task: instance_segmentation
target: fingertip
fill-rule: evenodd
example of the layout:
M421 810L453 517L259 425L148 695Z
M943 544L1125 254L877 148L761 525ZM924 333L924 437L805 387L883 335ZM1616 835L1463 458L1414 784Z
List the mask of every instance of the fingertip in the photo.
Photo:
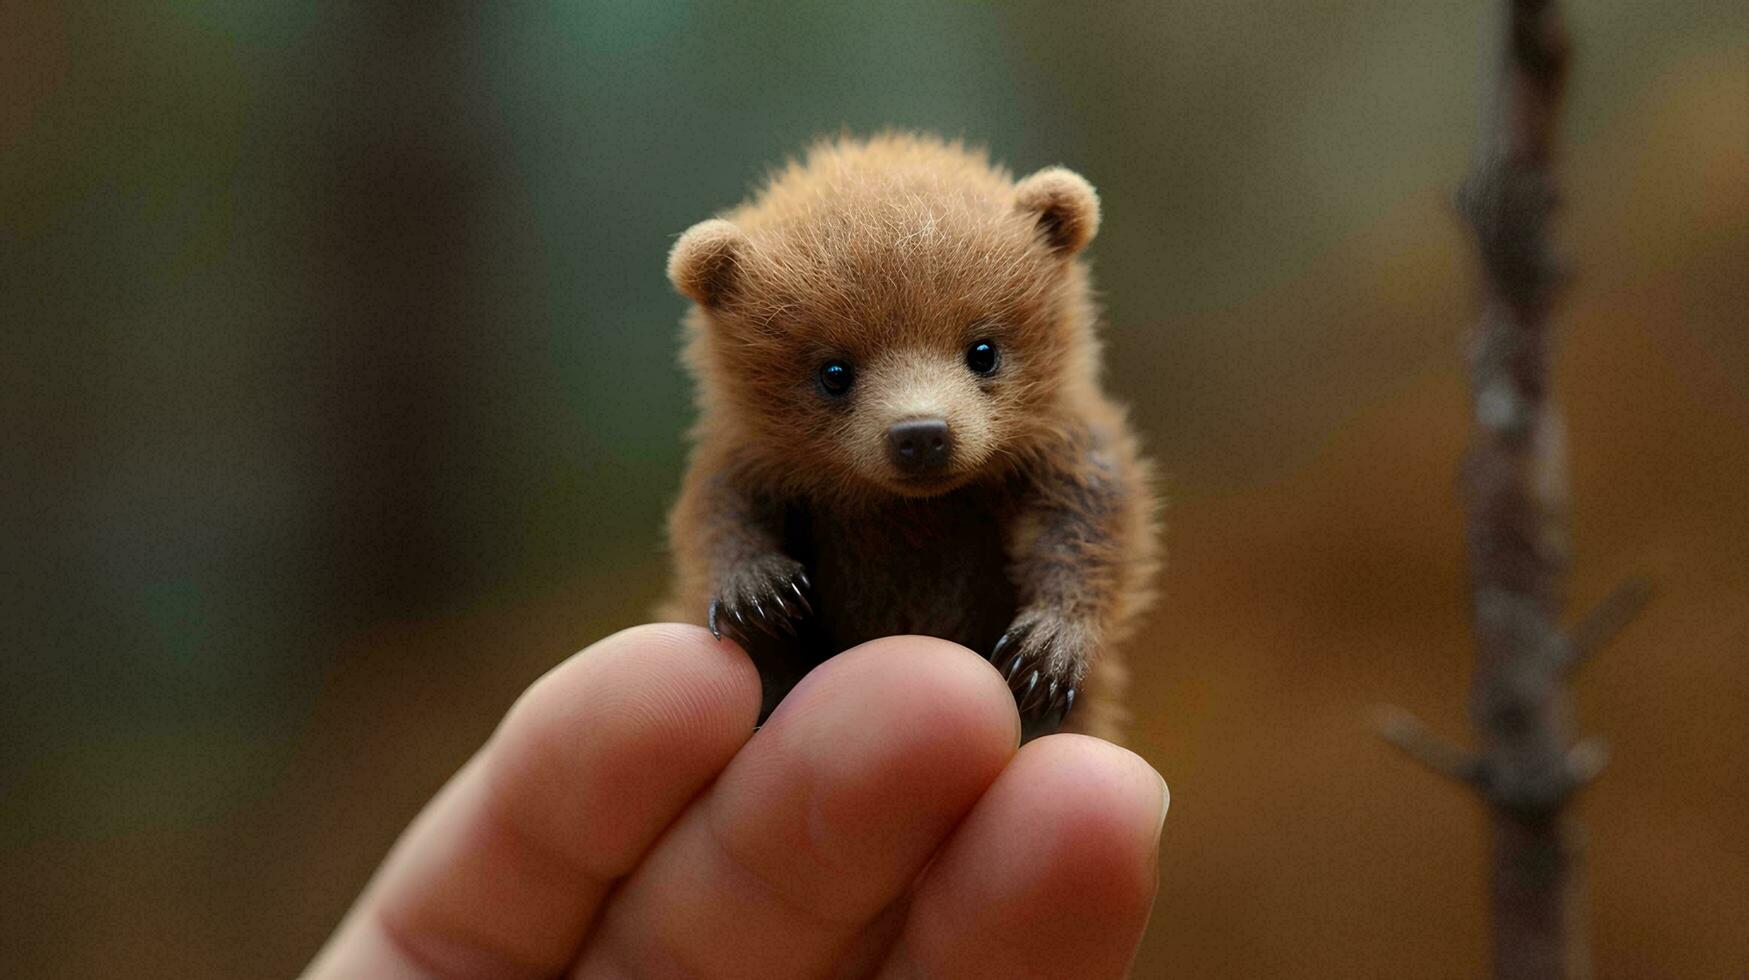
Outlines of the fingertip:
M522 694L500 725L500 732L528 727L540 728L594 717L599 725L601 707L629 699L666 699L674 721L689 725L720 720L734 728L750 728L757 716L760 690L757 671L739 647L718 640L701 627L673 622L634 626L607 636L551 668Z
M1101 739L1064 733L1037 739L1023 747L965 820L925 876L892 959L895 969L937 974L1124 976L1150 915L1158 885L1158 832L1167 799L1162 778L1139 756Z
M1055 828L1055 847L1078 851L1084 858L1101 862L1111 876L1122 877L1126 871L1137 873L1152 896L1159 841L1171 797L1165 779L1145 759L1128 749L1092 736L1064 733L1037 739L1022 748L1014 763L1016 777L1030 782L1029 801L1041 810L1033 815L1041 827Z
M1019 744L1022 730L1012 695L998 673L981 656L952 641L927 636L904 635L875 639L841 653L808 675L777 711L799 714L827 704L843 706L851 693L855 702L873 705L891 721L880 729L939 732L951 728L961 743L993 748L1004 763Z
M760 688L756 670L739 649L719 643L703 628L681 624L649 624L622 630L573 655L534 683L518 700L488 744L488 779L499 808L535 839L564 840L572 829L549 823L584 812L594 817L590 873L609 878L627 872L647 845L650 831L633 819L616 820L602 793L607 787L652 787L659 782L677 797L713 777L752 734L759 710ZM685 799L663 799L659 806L678 809Z
M1107 782L1114 791L1121 791L1131 803L1148 803L1149 812L1163 812L1170 804L1169 790L1163 776L1144 758L1132 750L1101 738L1077 733L1058 733L1038 739L1028 745L1027 751L1038 758L1038 765L1060 775Z

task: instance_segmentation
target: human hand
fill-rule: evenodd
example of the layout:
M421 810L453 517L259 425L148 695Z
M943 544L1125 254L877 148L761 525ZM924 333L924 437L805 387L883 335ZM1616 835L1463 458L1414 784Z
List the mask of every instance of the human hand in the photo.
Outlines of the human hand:
M659 625L634 628L604 639L556 668L526 691L488 742L413 821L306 977L796 977L800 976L1107 977L1126 973L1152 906L1166 785L1140 757L1106 742L1073 734L1040 738L1019 749L1015 704L1001 677L975 654L939 639L898 637L874 641L835 657L803 679L755 736L760 680L744 654L698 627Z

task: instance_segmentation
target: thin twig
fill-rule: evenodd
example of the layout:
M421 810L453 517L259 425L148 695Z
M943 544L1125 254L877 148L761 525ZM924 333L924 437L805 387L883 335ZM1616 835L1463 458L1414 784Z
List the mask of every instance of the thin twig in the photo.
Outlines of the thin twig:
M1481 774L1481 760L1475 753L1442 738L1417 717L1406 710L1393 705L1379 705L1373 711L1373 728L1379 736L1415 761L1437 774L1462 784L1475 784Z
M1562 669L1569 675L1582 667L1590 656L1613 640L1644 608L1653 596L1653 587L1648 579L1636 576L1620 584L1568 631Z
M1597 737L1587 737L1572 747L1566 755L1566 772L1572 792L1587 785L1601 773L1609 761L1609 751L1606 741Z

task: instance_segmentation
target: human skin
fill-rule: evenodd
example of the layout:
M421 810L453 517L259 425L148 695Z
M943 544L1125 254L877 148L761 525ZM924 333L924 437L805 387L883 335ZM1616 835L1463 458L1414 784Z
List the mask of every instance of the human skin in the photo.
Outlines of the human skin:
M1020 727L1012 695L988 662L960 646L926 637L893 637L864 644L826 662L802 681L756 734L760 678L739 648L699 627L651 624L616 633L567 660L527 690L483 747L414 820L305 976L310 977L422 977L1124 976L1155 899L1160 830L1169 799L1162 778L1138 756L1105 741L1066 733L1019 744Z

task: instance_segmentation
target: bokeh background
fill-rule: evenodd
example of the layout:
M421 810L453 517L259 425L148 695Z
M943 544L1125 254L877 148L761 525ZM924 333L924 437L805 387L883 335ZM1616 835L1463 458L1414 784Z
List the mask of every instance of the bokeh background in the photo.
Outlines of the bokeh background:
M0 10L0 975L34 977L291 975L312 955L406 821L484 737L520 689L576 648L642 618L665 578L660 524L682 467L690 396L674 358L681 305L661 275L669 243L818 134L896 124L973 138L1020 172L1063 162L1099 186L1108 217L1091 254L1109 313L1109 378L1163 465L1171 498L1166 597L1137 657L1134 744L1173 784L1161 895L1137 976L1472 977L1485 961L1481 822L1467 797L1393 755L1366 732L1368 706L1393 701L1461 737L1468 657L1456 464L1465 440L1461 345L1475 308L1467 242L1448 202L1469 156L1490 17L1483 2L725 3L635 0L513 4L7 1ZM1733 0L1570 0L1578 56L1565 132L1563 241L1572 260L1558 381L1571 424L1576 609L1634 573L1657 582L1658 600L1579 681L1583 728L1611 739L1616 762L1583 803L1595 954L1602 977L1726 977L1749 960L1749 172L1749 6Z

